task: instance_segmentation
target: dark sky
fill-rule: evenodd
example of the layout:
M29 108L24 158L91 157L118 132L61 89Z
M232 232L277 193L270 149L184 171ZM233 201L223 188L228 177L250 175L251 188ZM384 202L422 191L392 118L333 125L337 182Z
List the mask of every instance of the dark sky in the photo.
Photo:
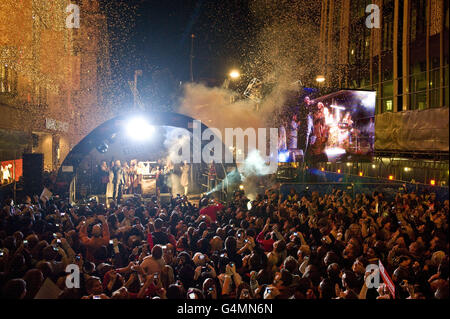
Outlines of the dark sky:
M124 89L125 99L130 100L130 96L126 81L133 79L134 69L142 69L143 73L139 87L144 100L158 94L162 100L173 91L172 83L176 83L189 81L189 60L191 41L190 36L193 32L196 37L194 43L194 81L205 79L215 79L219 82L223 81L230 68L239 66L243 50L252 36L252 24L249 17L247 0L170 0L166 1L156 0L104 0L102 5L107 14L109 27L113 77L114 83L120 89Z

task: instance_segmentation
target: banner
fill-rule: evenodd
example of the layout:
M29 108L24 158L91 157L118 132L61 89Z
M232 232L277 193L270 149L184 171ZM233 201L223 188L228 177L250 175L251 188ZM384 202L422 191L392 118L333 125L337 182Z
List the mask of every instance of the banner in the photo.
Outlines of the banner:
M419 111L391 112L376 115L375 123L375 150L386 150L428 151L438 151L449 152L449 108L437 108L435 109L428 109Z
M389 275L385 269L381 261L379 259L379 270L381 275L384 282L388 288L391 294L393 299L395 299L395 286Z
M0 166L1 170L0 175L0 185L12 183L14 180L18 182L23 173L22 172L22 159L17 159L19 160L4 161L0 162Z

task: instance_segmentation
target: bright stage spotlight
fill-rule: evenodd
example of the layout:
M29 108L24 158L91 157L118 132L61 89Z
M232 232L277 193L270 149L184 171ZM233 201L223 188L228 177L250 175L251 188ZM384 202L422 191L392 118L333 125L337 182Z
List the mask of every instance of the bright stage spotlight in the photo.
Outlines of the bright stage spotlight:
M128 136L129 137L134 140L146 140L150 138L156 129L145 120L146 119L140 118L134 118L130 120L129 120L127 124L126 125L126 132Z
M240 76L240 72L237 70L233 70L231 71L230 71L229 75L231 79L235 80L239 78Z

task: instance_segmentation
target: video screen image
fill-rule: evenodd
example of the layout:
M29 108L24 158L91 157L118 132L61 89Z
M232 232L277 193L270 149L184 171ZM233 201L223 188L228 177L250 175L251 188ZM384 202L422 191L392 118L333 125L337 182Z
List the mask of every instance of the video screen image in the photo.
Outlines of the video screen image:
M375 137L375 113L376 91L351 90L343 90L314 99L307 95L302 96L295 107L287 107L282 124L279 128L279 162L329 162L350 161L354 160L363 161L371 161L373 156Z

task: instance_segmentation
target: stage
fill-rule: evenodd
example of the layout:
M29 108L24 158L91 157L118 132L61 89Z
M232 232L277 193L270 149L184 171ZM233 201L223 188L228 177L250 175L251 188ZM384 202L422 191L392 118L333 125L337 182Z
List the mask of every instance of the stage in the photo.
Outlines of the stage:
M87 200L76 201L75 204L85 204L91 200L96 199L97 203L105 205L105 207L109 208L111 203L114 201L111 197L106 200L106 196L103 194L98 194L89 196ZM147 203L152 200L152 199L156 194L150 197L144 197L138 194L122 194L121 204L125 203L128 200L138 197L143 203ZM199 202L201 198L202 194L188 194L187 197L188 201L193 205L199 206ZM159 197L161 204L169 203L172 196L170 193L161 193ZM175 193L174 197L177 195Z

